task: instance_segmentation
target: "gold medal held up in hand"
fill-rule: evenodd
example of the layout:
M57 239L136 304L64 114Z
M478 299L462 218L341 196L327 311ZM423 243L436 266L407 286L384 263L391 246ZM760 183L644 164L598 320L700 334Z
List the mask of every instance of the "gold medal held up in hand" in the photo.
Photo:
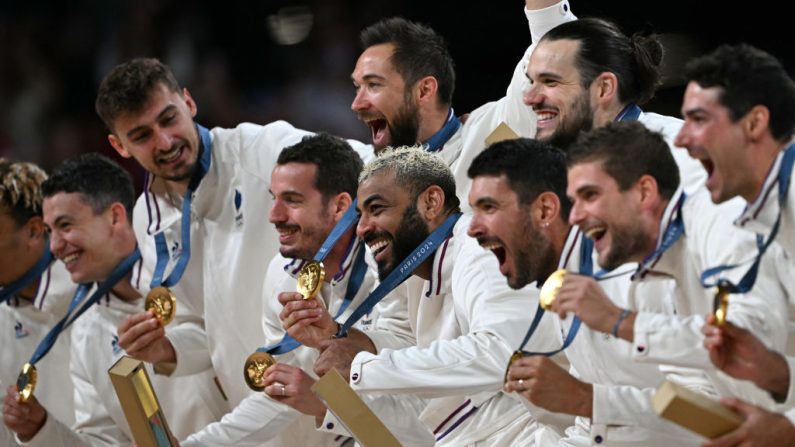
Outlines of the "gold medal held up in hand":
M729 300L729 294L730 294L728 286L725 281L719 281L715 291L713 306L714 308L714 314L716 318L716 322L719 327L726 323Z
M556 300L557 294L563 283L564 278L567 272L565 269L559 269L551 274L544 283L540 291L539 304L545 310L550 310L553 302Z
M253 390L259 392L263 391L265 387L264 374L267 369L276 363L275 359L272 355L265 352L261 352L257 351L250 355L246 360L243 373L245 381L248 387Z
M524 355L519 349L512 354L509 360L504 377L504 382L508 382L508 374L509 370L513 364L515 362L525 356Z
M325 275L323 264L320 262L314 260L309 262L298 272L297 291L302 294L304 299L311 299L315 297L321 288Z
M21 370L16 383L18 394L18 402L24 403L30 400L36 387L38 376L35 366L30 363L26 363Z
M145 304L145 311L153 310L156 319L164 326L170 323L174 318L176 311L176 297L171 290L165 287L159 286L150 290L146 297Z

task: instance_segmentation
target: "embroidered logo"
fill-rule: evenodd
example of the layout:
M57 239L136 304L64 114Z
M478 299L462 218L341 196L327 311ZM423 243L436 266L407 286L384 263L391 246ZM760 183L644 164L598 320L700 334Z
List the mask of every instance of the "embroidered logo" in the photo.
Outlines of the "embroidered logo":
M362 318L359 323L360 329L363 331L368 331L372 329L372 325L373 321L372 315L368 313L364 316Z
M14 328L15 332L15 336L17 339L22 338L23 338L29 335L29 333L27 329L23 327L22 323L18 321L17 321L15 326Z
M234 199L235 213L235 222L238 227L241 227L243 224L243 215L241 207L242 207L242 195L238 189L235 189Z
M111 343L113 355L118 354L121 352L121 348L118 343L118 337L117 335L113 335Z

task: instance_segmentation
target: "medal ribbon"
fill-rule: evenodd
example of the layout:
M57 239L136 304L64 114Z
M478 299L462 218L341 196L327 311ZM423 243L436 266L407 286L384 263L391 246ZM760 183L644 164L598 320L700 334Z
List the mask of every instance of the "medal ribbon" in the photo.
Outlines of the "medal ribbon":
M461 121L456 117L452 108L450 108L447 119L444 126L427 140L424 144L427 148L427 152L437 152L442 149L444 145L459 129L462 125Z
M368 267L364 259L365 253L365 243L360 243L354 259L349 281L343 301L334 319L338 318L348 307L360 289ZM344 233L359 221L356 209L357 199L355 199L339 221L332 230L313 259L318 262L322 262ZM283 339L274 345L259 347L256 352L264 352L275 355L287 353L302 345L285 331Z
M618 114L614 121L637 121L642 111L641 108L634 103L630 103Z
M184 195L182 205L181 228L182 251L174 268L168 278L162 280L170 257L164 232L159 232L155 236L157 258L154 275L150 283L150 288L161 286L170 287L178 283L184 273L190 258L190 228L191 206L194 193L203 178L209 170L211 162L211 140L209 130L197 124L197 130L201 139L201 156L197 167L190 180L188 189Z
M33 281L41 276L43 272L47 269L54 258L50 251L50 250L48 241L45 245L44 252L35 265L21 277L1 289L0 290L0 304L5 302L29 285Z
M719 285L727 290L731 294L748 292L752 289L756 279L762 257L774 240L779 229L783 209L785 205L795 158L795 144L791 144L784 153L778 179L779 205L779 212L770 234L765 242L763 235L757 234L757 243L758 253L751 266L741 279L737 285L726 279L721 279L711 283L710 278L724 271L738 267L743 264L722 265L710 268L702 272L700 280L703 287L710 288Z
M336 338L346 337L348 331L359 319L365 315L385 296L396 287L407 279L419 265L436 252L442 242L451 236L454 226L462 214L456 213L451 215L408 255L368 296L357 308L340 327Z
M29 363L34 365L49 352L60 334L64 330L85 312L90 307L97 302L132 269L134 265L140 258L140 253L137 247L134 252L117 265L108 278L99 284L96 290L88 299L84 301L85 297L92 288L93 283L88 283L80 284L72 299L67 313L47 334L39 344L30 359ZM81 302L85 302L76 312L75 310Z

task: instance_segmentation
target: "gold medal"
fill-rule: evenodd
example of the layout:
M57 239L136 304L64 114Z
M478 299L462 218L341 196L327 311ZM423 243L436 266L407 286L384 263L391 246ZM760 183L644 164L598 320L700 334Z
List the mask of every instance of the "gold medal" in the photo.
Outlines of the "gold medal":
M18 402L24 403L30 400L36 387L38 375L35 366L30 363L26 363L21 370L16 383L18 394Z
M567 272L565 269L559 269L552 273L543 284L540 293L539 302L541 307L545 310L550 310L553 302L556 300L557 294L563 283L564 278Z
M520 359L524 357L524 355L519 349L512 354L507 365L505 374L504 378L504 382L506 382L507 384L508 378L508 373L510 368L513 364L515 362Z
M319 291L323 282L325 274L322 262L310 261L298 272L297 291L306 299L312 299Z
M714 313L718 327L726 324L729 300L729 291L725 284L719 283L716 289L713 303L714 305Z
M153 310L156 319L164 326L170 323L174 318L176 310L176 297L171 290L165 287L159 286L150 290L146 297L145 304L145 311Z
M257 351L250 355L246 360L243 373L245 381L248 387L253 390L259 392L263 391L265 387L264 376L265 372L268 368L276 363L275 357L267 353Z

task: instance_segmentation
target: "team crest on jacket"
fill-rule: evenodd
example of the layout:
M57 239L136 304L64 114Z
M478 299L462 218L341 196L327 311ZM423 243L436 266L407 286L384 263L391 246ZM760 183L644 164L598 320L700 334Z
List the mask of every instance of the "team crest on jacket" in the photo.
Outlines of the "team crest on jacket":
M235 222L238 227L242 227L243 223L242 202L242 195L238 189L235 189L234 197L235 215Z
M23 327L22 323L18 321L17 321L14 328L15 332L15 336L17 339L22 338L23 338L29 335L29 333L27 329Z

